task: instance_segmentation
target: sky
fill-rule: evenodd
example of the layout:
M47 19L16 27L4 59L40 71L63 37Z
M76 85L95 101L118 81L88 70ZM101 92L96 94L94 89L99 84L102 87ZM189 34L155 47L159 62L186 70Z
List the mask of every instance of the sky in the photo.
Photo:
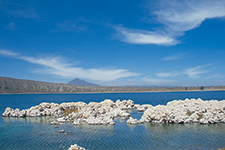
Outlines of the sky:
M66 83L73 79L78 78L104 86L206 86L225 85L225 0L121 0L69 0L65 1L59 0L19 0L0 0L0 77L8 77L58 83Z

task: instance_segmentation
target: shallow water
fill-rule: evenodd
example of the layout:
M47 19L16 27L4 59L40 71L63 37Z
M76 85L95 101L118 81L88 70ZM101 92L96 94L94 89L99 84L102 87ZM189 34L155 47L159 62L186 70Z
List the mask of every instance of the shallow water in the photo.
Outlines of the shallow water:
M59 125L57 129L49 124L52 119L51 117L12 118L4 117L0 117L0 149L9 150L15 149L20 150L40 149L41 150L67 150L71 144L77 144L89 150L112 150L116 149L121 150L125 149L134 150L140 149L144 150L159 149L183 149L187 150L196 149L217 149L225 146L225 123L204 125L198 124L151 124L151 123L135 125L127 125L125 122L121 123L119 118L115 119L116 124L114 125L103 126L97 125L88 125L84 123L80 125L76 126L69 124ZM37 105L42 102L55 102L60 103L66 101L83 101L87 103L91 101L101 101L107 98L111 98L114 102L118 99L132 99L137 104L141 104L148 103L154 105L161 104L165 104L169 101L176 99L195 98L199 97L205 100L210 99L216 99L220 100L225 99L225 92L219 91L221 92L174 92L152 93L145 93L93 94L32 94L10 95L0 95L0 112L2 113L7 106L14 108L18 108L22 109ZM133 110L131 113L132 117L140 118L142 114ZM72 132L67 135L63 134L55 135L61 129Z

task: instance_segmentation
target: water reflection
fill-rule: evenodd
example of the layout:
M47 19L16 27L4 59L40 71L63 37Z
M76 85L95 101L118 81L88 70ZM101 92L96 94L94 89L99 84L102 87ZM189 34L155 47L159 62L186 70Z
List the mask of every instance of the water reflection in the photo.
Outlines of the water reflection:
M7 123L11 123L17 121L19 121L29 123L49 123L53 120L56 119L49 116L44 116L42 117L23 117L19 118L15 117L2 117L5 122Z
M212 124L201 124L197 123L183 124L162 124L148 123L144 123L145 128L150 132L159 132L166 133L170 134L176 132L188 131L203 132L207 131L208 132L217 134L223 132L225 132L224 127L225 129L225 125L224 123Z
M0 136L5 138L1 138L1 147L4 149L14 149L16 148L20 150L35 149L51 150L52 149L68 149L69 145L77 143L87 149L96 150L105 150L103 149L112 150L117 149L121 150L126 149L132 150L141 149L143 150L158 149L214 149L225 146L225 124L211 124L207 125L195 124L157 124L149 123L134 125L128 125L125 123L119 123L119 117L116 121L116 125L109 125L105 126L101 125L88 125L85 123L75 126L70 123L62 125L58 125L58 128L49 124L51 117L44 117L10 118L6 117L4 119L5 123L3 127L0 127ZM55 134L60 130L65 130L65 132L70 131L70 133L66 135L61 132L59 136ZM43 145L40 149L39 145Z
M223 147L225 142L224 136L225 132L224 127L225 129L225 124L222 123L218 124L214 124L204 125L196 123L197 124L158 124L146 123L148 124L144 124L144 126L147 132L147 136L151 137L151 140L153 144L158 145L158 144L162 145L164 144L170 147L170 148L174 147L178 147L180 149L214 149L218 147Z

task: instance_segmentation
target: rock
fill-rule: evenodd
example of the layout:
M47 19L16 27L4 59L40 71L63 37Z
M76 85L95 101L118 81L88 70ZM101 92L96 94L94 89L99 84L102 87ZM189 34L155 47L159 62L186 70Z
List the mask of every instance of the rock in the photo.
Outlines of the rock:
M115 105L113 101L109 99L107 99L105 100L101 102L100 101L100 105L102 105L105 106L103 105L113 107Z
M139 108L138 106L136 110L139 112L143 112L147 109L145 107L141 106L139 106Z
M152 105L148 104L147 104L140 105L146 109L150 107L154 107Z
M123 120L123 121L127 119L127 117L123 117L119 120Z
M57 131L60 133L64 133L66 131L62 130Z
M11 113L14 112L14 109L12 109L9 107L7 107L2 115L3 117L7 117L11 116Z
M26 117L26 112L27 111L23 110L19 112L19 116L17 117Z
M138 124L138 120L131 117L127 120L127 122L125 123L132 124Z
M50 125L58 125L60 123L58 122L54 120L54 121L51 122Z
M180 100L176 100L169 102L168 102L166 106L162 105L154 106L156 107L150 106L144 112L141 118L138 123L150 122L161 123L167 123L165 122L174 123L200 123L204 124L209 123L213 123L224 122L225 115L225 101L217 101L213 100L209 101L204 101L200 99L185 99L184 101Z
M64 123L66 122L65 118L63 117L61 118L57 118L57 122Z
M120 117L129 117L130 115L130 114L124 111L121 111L119 114Z
M79 125L80 123L80 121L78 120L74 120L72 124L75 125Z
M134 108L136 109L142 105L139 104L134 104Z
M134 103L132 100L123 100L122 102L119 100L116 101L116 106L121 109L131 109L135 108Z
M76 144L72 145L71 145L68 150L85 150L85 148L81 147Z
M109 125L115 125L115 122L110 122Z
M115 103L111 100L107 99L99 103L97 102L91 102L87 105L86 103L82 102L73 102L57 104L55 103L42 103L36 106L32 106L31 108L22 110L16 109L15 110L7 107L2 115L4 117L31 117L52 116L56 117L56 121L53 121L49 124L54 125L62 124L66 122L71 122L71 124L73 120L73 125L77 125L83 122L94 125L101 125L114 124L116 123L112 120L116 117L123 117L127 118L131 115L127 112L132 112L133 109L137 109L137 111L144 111L144 112L140 120L138 121L132 118L129 118L128 122L136 124L136 122L139 123L151 122L158 123L200 123L204 124L209 123L216 123L225 122L225 100L221 101L216 100L204 101L200 99L195 99L175 100L167 103L167 105L160 105L154 106L147 104L142 105L136 104L131 100L122 100L124 101L117 100Z
M208 121L204 118L203 118L198 121L202 124L208 124Z

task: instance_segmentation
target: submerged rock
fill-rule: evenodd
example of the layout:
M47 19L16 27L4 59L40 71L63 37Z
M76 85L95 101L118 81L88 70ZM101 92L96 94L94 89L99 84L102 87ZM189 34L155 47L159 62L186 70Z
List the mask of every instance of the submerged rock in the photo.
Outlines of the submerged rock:
M81 147L76 144L72 145L71 145L68 150L85 150L85 148Z
M64 133L66 131L62 130L57 131L60 133Z
M58 125L60 123L58 122L54 120L54 121L51 122L50 125Z
M138 124L138 120L131 117L127 120L127 122L125 123L132 124Z
M66 122L65 118L63 117L61 118L57 118L57 122L64 123Z

